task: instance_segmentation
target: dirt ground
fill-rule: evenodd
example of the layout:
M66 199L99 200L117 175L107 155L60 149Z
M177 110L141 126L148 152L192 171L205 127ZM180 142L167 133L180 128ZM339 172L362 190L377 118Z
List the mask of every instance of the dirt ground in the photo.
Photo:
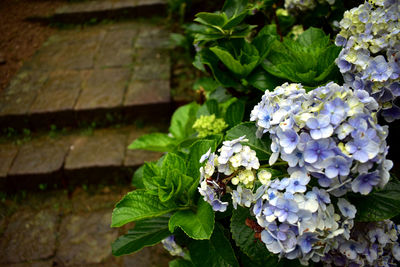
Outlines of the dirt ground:
M67 2L66 0L0 0L0 91L6 87L12 77L22 65L24 61L28 60L41 45L55 30L47 25L36 22L27 21L28 17L51 15L57 7Z

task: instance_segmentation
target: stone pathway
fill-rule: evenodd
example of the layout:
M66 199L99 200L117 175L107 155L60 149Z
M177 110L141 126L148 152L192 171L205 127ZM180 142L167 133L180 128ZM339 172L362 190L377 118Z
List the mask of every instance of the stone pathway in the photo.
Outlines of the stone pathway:
M152 110L155 117L166 118L169 113L170 93L170 61L168 45L169 30L153 24L131 22L108 25L101 25L70 30L64 30L53 36L41 47L30 61L25 64L0 97L0 123L3 127L24 128L34 128L47 127L52 124L59 126L77 125L83 122L102 118L107 114L117 115L126 120L139 117Z
M60 7L51 18L54 21L68 23L77 23L100 18L103 19L112 19L124 17L124 18L135 17L161 16L166 14L167 0L92 0L90 1L83 1L70 4Z
M77 26L72 29L59 31L48 39L29 62L25 63L6 89L0 95L0 124L3 129L15 130L29 129L32 137L18 144L8 141L0 143L0 266L167 266L171 257L159 246L145 249L133 255L116 258L111 255L111 242L128 229L111 229L110 224L112 208L131 189L128 185L134 169L145 162L158 159L162 154L143 151L131 151L126 148L134 139L145 133L165 130L170 114L170 80L171 66L168 29L150 19L92 26ZM165 0L96 0L67 5L56 12L52 19L71 20L76 23L99 16L103 18L118 17L124 12L129 16L165 12ZM135 122L151 118L151 123L143 127L129 126ZM68 125L67 133L54 133L48 130L51 124L56 130ZM94 121L102 127L98 129L82 128L82 125L92 125ZM16 193L4 195L4 191ZM51 189L56 184L58 189Z
M118 236L127 231L132 225L123 229L110 228L110 220L113 205L131 188L111 186L100 189L89 187L86 191L81 188L77 188L70 198L65 191L56 191L45 193L30 193L23 199L16 201L8 200L0 204L0 266L118 266L133 266L138 267L161 266L168 266L168 262L171 258L161 245L146 248L136 254L120 257L112 257L110 245Z
M103 183L108 184L119 181L128 181L131 177L132 171L147 161L157 160L162 154L154 152L127 149L128 145L141 135L161 128L148 127L141 129L131 126L121 128L99 129L89 133L74 133L54 138L44 135L35 138L21 145L9 144L0 144L0 189L8 191L14 191L18 189L38 189L38 184L59 185L65 183L70 186L85 183Z

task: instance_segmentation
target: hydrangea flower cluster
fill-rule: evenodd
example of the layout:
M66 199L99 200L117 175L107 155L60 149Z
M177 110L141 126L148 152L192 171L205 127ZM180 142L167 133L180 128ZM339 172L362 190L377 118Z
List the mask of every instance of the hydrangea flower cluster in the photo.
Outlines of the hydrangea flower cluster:
M322 261L328 265L345 266L399 266L400 258L400 252L399 237L400 233L399 229L400 225L395 225L391 220L387 220L379 222L357 223L351 232L351 238L348 240L338 240L336 247L323 257Z
M391 161L386 159L388 151L386 140L388 133L388 127L377 124L375 113L370 111L377 108L377 102L364 91L353 91L348 87L330 83L307 93L300 84L286 84L278 87L272 92L266 91L261 102L256 105L252 111L250 120L255 121L258 128L256 135L260 137L268 132L272 141L271 148L273 153L270 159L270 165L274 164L279 157L289 165L288 173L292 174L298 171L309 174L313 178L318 179L319 185L335 196L339 197L350 191L366 195L375 187L383 187L389 179L389 171L393 165Z
M343 18L340 22L341 32L337 35L335 43L343 48L336 61L346 83L356 90L365 90L373 96L379 103L381 107L383 116L389 123L400 118L400 108L392 102L400 95L400 0L377 0L367 2L357 7L345 12Z
M231 141L224 141L222 146L218 151L220 154L211 153L211 149L201 157L200 162L201 163L205 162L205 165L200 168L201 177L199 191L204 198L204 200L210 203L214 211L225 211L228 205L228 202L223 202L219 199L226 191L227 187L226 186L229 181L235 185L243 186L245 188L253 188L256 177L255 176L255 172L260 166L259 160L256 156L256 152L248 146L240 144L242 142L246 142L245 136Z
M185 253L182 247L181 247L175 242L175 238L174 235L171 235L161 241L161 244L162 242L164 248L173 256L179 256L184 257L185 255Z
M350 231L353 226L356 212L356 207L343 198L339 198L336 207L332 204L330 196L326 190L314 187L307 186L310 180L308 175L300 171L296 171L289 177L281 179L275 179L267 185L260 186L254 195L255 199L259 197L252 209L259 225L264 229L261 233L261 241L265 243L268 250L273 253L278 254L289 259L299 259L303 264L307 264L310 259L317 262L337 243L337 237L346 240L350 238Z
M311 10L315 8L317 4L318 3L322 4L327 2L328 4L333 5L335 2L335 0L285 0L284 6L286 10L293 11L297 10L304 11Z
M218 134L222 132L228 126L223 119L219 118L216 118L215 114L213 114L208 116L202 115L195 122L192 127L198 132L198 137L202 138L213 134Z

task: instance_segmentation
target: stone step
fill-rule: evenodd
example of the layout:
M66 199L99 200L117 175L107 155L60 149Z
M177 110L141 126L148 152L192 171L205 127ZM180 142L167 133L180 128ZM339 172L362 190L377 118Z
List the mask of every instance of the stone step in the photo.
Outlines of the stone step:
M20 189L38 189L39 184L55 186L73 186L79 184L101 183L108 184L129 182L135 169L147 161L157 160L162 154L154 152L127 149L128 145L138 137L153 130L161 131L165 126L159 124L156 128L150 127L140 129L133 126L126 126L119 128L107 128L94 130L88 133L78 132L52 137L48 135L42 135L20 145L5 143L0 144L0 189L7 191L14 191Z
M129 19L141 17L164 16L167 14L167 0L92 0L90 1L85 1L67 4L57 9L54 15L50 18L52 22L71 23L82 23L95 20L129 18Z
M169 35L169 30L158 25L135 22L107 25L100 25L69 30L63 30L50 37L28 62L26 62L4 91L0 95L0 125L4 128L28 128L32 129L41 128L49 129L49 125L53 124L60 127L81 125L85 122L98 121L115 123L119 121L129 121L137 118L168 119L170 114L170 77L171 67L168 41Z

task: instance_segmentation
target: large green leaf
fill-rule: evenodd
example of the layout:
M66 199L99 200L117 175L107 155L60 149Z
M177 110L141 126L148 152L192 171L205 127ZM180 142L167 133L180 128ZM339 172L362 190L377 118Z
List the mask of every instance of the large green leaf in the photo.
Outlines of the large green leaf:
M244 67L244 66L229 53L230 52L219 47L211 47L210 49L223 63L227 68L235 74L241 76L246 76L246 71Z
M249 209L244 208L239 206L238 209L234 210L231 219L231 229L232 237L235 241L236 245L252 260L256 262L265 266L275 266L277 262L275 257L268 251L264 243L254 237L255 232L251 228L245 224L246 219L250 219L255 220L255 219L251 217Z
M201 63L208 66L211 70L216 81L220 83L222 86L227 87L237 87L239 83L237 78L224 66L226 68L222 68L219 64L219 60L217 56L207 48L200 50L200 52L196 55L199 55Z
M332 80L339 82L341 79L338 74L338 69L335 63L335 60L340 52L340 48L335 46L330 40L329 36L324 33L321 29L311 27L299 36L297 41L286 37L282 43L276 40L271 44L271 49L268 53L266 58L262 63L262 67L269 73L277 77L288 80L292 82L299 82L306 86L318 86Z
M174 169L176 169L182 172L183 173L185 173L186 167L185 160L181 157L176 154L172 153L168 153L164 158L161 167L161 176L164 176L167 171Z
M227 140L231 140L236 139L244 135L250 141L241 143L247 145L251 148L256 151L257 157L261 160L268 160L271 154L270 146L271 142L267 135L264 135L262 139L257 138L255 134L257 130L256 125L252 122L244 122L234 127L227 131L226 138Z
M189 210L185 210L176 212L170 219L169 224L169 229L172 233L176 227L180 227L190 238L195 239L209 239L213 231L214 227L214 212L211 206L200 197L196 212Z
M227 122L229 126L232 127L238 124L243 120L245 109L245 103L242 101L236 101L232 103L228 106L225 116L225 117L226 124Z
M231 18L240 14L246 9L248 1L246 0L226 0L222 9L222 11L226 14L228 18Z
M200 267L239 267L239 264L237 260L233 249L228 239L225 237L222 226L217 223L210 240L203 240L199 241L197 240L193 242L189 245L190 255L193 262L195 266Z
M161 202L158 197L150 194L144 190L140 189L131 192L124 196L122 200L117 203L113 211L112 216L112 220L111 227L119 227L129 222L141 220L160 216L162 215L176 210L177 208L176 204L172 202Z
M350 198L352 204L356 205L357 211L356 216L356 220L361 221L379 221L392 218L400 214L400 182L396 178L392 178L386 185L382 190L375 190L368 195L364 196L356 195Z
M247 78L247 80L249 84L256 88L261 90L263 92L267 90L271 91L276 87L284 83L282 80L272 75L261 68L258 68L250 74Z
M132 184L135 188L140 189L144 189L145 187L143 183L143 173L144 165L143 165L137 169L134 174L132 180Z
M131 144L130 144L128 148L131 149L140 149L154 151L164 152L173 151L175 147L177 141L173 138L164 133L150 133L152 134L147 134L142 136L137 139Z
M168 228L169 215L164 215L159 217L158 217L140 221L136 223L133 229L129 230L127 234L120 236L117 240L112 243L112 252L114 256L119 256L132 253L138 251L144 247L150 246L154 245L158 243L162 240L170 235Z
M225 66L235 74L241 77L246 77L258 64L259 57L257 49L253 46L245 42L243 46L241 51L240 58L236 58L227 50L221 47L216 46L209 48L222 62Z
M202 24L213 26L223 27L227 21L227 18L225 14L221 13L213 13L205 12L201 12L196 14L196 19L194 20Z
M171 124L169 130L170 132L175 138L180 139L184 139L195 133L194 129L192 127L196 117L197 110L199 107L199 105L195 103L191 103L177 109L174 113L171 120Z

